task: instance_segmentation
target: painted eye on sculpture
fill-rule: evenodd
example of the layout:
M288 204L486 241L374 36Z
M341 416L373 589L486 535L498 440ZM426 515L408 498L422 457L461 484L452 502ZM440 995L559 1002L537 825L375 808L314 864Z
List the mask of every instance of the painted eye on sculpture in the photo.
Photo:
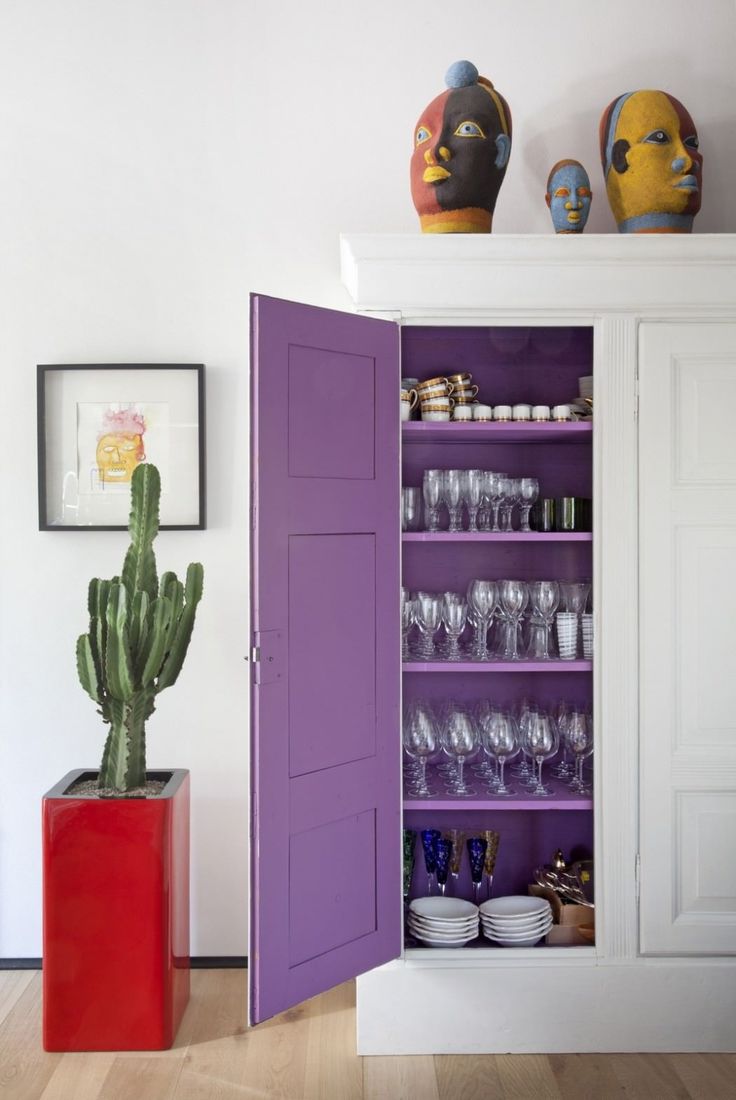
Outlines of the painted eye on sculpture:
M590 198L592 194L591 190L586 187L580 187L577 191L578 196L582 198Z
M687 148L695 150L699 149L699 140L697 135L693 134L684 139L683 143Z
M666 131L658 129L647 135L643 140L644 143L661 144L661 145L670 143L670 138Z
M565 197L569 197L570 193L568 188L564 187L558 187L554 193L554 197L558 198Z
M481 127L475 122L467 120L458 125L454 133L455 136L478 138L484 138L485 135Z
M416 141L416 146L425 142L431 138L431 133L427 127L421 126L417 129L415 141Z

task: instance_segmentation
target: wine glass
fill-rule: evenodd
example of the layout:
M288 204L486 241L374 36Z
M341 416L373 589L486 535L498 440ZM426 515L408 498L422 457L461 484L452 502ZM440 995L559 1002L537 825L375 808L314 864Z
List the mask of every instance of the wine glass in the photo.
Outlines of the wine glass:
M487 636L496 604L497 591L495 582L487 580L476 579L471 581L467 590L467 599L469 607L473 615L474 635L472 643L472 651L474 659L482 661L488 661L490 657L487 646Z
M452 857L453 844L451 840L440 835L435 844L436 879L439 885L441 895L445 897L446 891L446 885Z
M468 514L468 532L478 532L477 517L483 494L483 471L479 469L471 469L463 472L462 485L462 495Z
M478 747L478 730L470 713L464 707L454 706L447 713L441 732L442 747L449 758L457 762L457 771L455 779L450 781L448 789L451 793L459 797L472 797L476 791L466 785L464 778L464 766L466 759L474 754Z
M542 781L542 769L544 761L555 755L559 748L559 732L554 718L547 711L537 711L530 714L525 733L526 749L538 768L536 784L531 793L534 797L551 797L554 793L551 788L545 787Z
M519 653L519 632L520 622L529 599L529 588L527 582L519 580L500 580L498 584L498 592L503 612L506 620L504 624L505 640L502 650L504 658L511 661L516 661L522 659Z
M520 512L520 531L525 532L530 532L529 515L532 507L539 495L539 484L538 480L534 478L524 477L519 480Z
M592 754L594 745L592 716L581 710L573 710L567 717L565 725L565 742L575 760L575 776L570 784L570 789L581 795L587 795L592 793L592 789L583 781L583 760Z
M433 891L433 878L436 874L437 867L436 854L436 846L437 842L441 837L440 831L435 829L425 829L421 831L421 837L425 867L428 881L427 886L427 894L431 895Z
M434 636L441 625L442 605L442 599L435 594L424 592L417 592L414 599L415 621L420 633L417 651L420 660L431 661L436 655Z
M451 661L461 661L463 656L460 650L459 639L465 627L467 618L467 603L462 597L455 593L445 593L443 598L442 613L442 620L447 637L446 660Z
M402 661L407 663L411 658L408 639L410 630L415 621L415 606L409 592L406 588L402 587L401 594L401 627L402 649Z
M477 836L468 838L467 843L471 873L471 878L473 890L473 899L476 904L480 904L480 894L484 871L485 861L488 843L484 837Z
M449 532L458 532L462 530L461 518L462 510L462 475L464 471L456 469L443 470L442 487L442 498L448 510L449 516Z
M559 604L560 594L560 587L557 581L542 581L529 582L529 596L532 607L532 624L539 627L534 636L535 644L530 641L528 656L536 660L550 660L550 639L554 615Z
M452 846L452 851L450 863L450 872L453 884L453 893L457 895L457 883L459 876L462 860L462 855L465 844L465 831L453 828L444 830L443 836L451 842Z
M499 512L500 507L504 498L502 488L502 484L508 476L505 472L491 472L488 476L488 487L490 494L490 500L493 511L493 523L492 532L501 532L498 520Z
M418 530L420 518L421 500L421 492L419 488L413 487L402 487L402 531L411 531Z
M403 745L407 754L418 761L419 771L411 793L421 798L431 797L434 793L428 786L426 775L427 759L436 752L439 744L439 733L435 717L430 705L415 700L408 704L405 710L402 728Z
M513 530L512 526L511 515L516 497L516 479L506 476L500 478L499 487L499 491L501 499L501 511L502 515L501 528L502 532L510 532Z
M424 471L422 489L423 495L426 530L430 532L436 532L440 530L439 521L439 509L442 499L442 480L443 470L429 469Z
M494 796L504 798L514 796L515 791L504 783L504 768L507 760L513 759L520 752L519 735L519 727L511 714L500 711L494 711L487 722L483 726L482 735L486 750L499 764L499 781L494 790Z

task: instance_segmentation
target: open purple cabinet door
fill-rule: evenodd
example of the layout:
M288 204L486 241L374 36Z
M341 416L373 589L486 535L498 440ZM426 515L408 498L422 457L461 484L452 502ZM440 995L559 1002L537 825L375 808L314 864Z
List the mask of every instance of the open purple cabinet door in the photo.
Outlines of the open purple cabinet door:
M256 650L252 694L250 1020L255 1024L339 983L398 956L401 949L400 702L399 337L396 324L259 296L251 299L252 379L252 617Z

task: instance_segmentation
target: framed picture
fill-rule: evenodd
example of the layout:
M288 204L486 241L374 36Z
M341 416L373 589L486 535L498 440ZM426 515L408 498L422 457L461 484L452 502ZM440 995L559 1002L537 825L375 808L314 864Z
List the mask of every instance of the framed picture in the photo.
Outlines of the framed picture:
M126 530L130 509L130 480L135 467L146 460L157 466L161 475L160 529L204 529L205 523L204 400L204 367L200 365L105 364L101 365L38 365L37 372L39 522L40 530Z

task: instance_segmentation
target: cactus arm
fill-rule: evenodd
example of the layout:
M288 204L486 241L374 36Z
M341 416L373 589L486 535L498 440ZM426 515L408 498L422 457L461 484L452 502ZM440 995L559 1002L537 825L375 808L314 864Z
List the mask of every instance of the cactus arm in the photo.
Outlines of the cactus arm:
M174 572L168 571L162 575L160 587L160 595L165 596L171 601L172 607L172 620L175 624L180 616L184 603L184 587Z
M134 673L137 677L140 668L144 662L142 657L148 632L148 619L149 599L145 591L135 592L132 603L129 628L130 642L130 647L133 664Z
M172 619L172 603L166 596L161 596L152 603L152 623L148 636L146 658L144 667L141 676L141 683L145 687L151 684L159 673L169 644Z
M146 757L145 722L150 713L150 704L153 694L153 689L136 693L130 705L126 707L126 717L125 722L128 738L128 745L129 749L125 777L125 786L126 790L144 786L146 781Z
M190 563L187 570L185 593L185 603L175 627L174 636L157 683L157 690L161 691L175 682L182 667L189 643L195 619L197 606L201 598L203 587L203 566L199 563Z
M111 585L107 611L108 632L106 662L106 678L110 695L116 700L129 701L134 691L133 674L127 623L127 606L126 591L123 584Z
M78 638L76 651L78 676L83 688L96 703L102 704L103 700L100 690L100 682L97 667L89 637L86 633Z
M129 526L131 541L123 564L122 579L131 599L136 591L144 590L151 600L157 596L158 582L155 557L152 544L158 532L159 520L160 479L157 467L144 463L136 467L131 480L131 508Z

